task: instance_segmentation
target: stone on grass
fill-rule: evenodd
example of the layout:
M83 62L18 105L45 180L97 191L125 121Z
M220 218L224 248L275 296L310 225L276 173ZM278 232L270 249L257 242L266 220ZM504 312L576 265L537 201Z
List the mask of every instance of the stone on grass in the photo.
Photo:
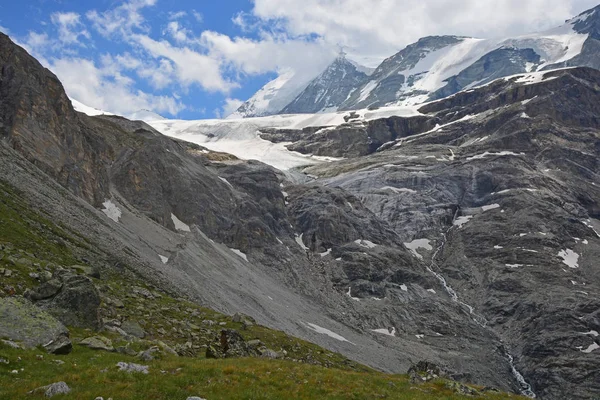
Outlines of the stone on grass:
M67 335L60 335L59 337L46 344L43 346L50 354L61 355L65 355L71 352L73 347L71 342Z
M110 352L114 351L113 345L111 340L105 337L99 335L97 336L90 337L81 341L80 344L88 347L92 349L110 351Z
M130 373L139 373L148 374L149 372L149 366L146 366L138 364L132 363L120 362L116 364L120 371L122 371Z
M45 397L51 398L56 395L63 394L67 394L72 391L66 383L61 381L59 382L53 383L49 385L37 388L27 393L32 394L44 393Z

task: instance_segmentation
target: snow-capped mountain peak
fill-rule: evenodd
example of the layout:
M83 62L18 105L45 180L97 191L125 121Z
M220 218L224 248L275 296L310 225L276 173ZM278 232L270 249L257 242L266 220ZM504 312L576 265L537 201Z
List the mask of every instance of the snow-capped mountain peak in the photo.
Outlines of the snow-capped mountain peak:
M261 88L258 92L247 101L242 104L236 111L226 118L231 119L265 116L277 114L297 96L301 92L305 89L313 77L298 73L289 69L281 72L278 77L274 79Z
M288 105L281 112L285 114L304 113L314 113L325 112L337 109L338 105L345 101L356 89L359 85L367 79L368 75L357 68L357 63L348 60L342 52L320 75L310 82L310 84Z

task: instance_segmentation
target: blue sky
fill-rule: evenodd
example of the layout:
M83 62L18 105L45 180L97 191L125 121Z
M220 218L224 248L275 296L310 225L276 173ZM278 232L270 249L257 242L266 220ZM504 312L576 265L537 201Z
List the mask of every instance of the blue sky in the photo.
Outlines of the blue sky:
M553 27L570 17L596 5L600 0L435 0L425 1L419 0L166 0L26 0L0 3L0 30L8 34L59 76L70 96L90 106L125 115L141 109L150 109L165 116L192 119L220 117L230 113L268 81L286 70L313 77L334 58L340 46L344 46L351 58L372 66L423 36L435 34L456 34L479 37L510 36Z

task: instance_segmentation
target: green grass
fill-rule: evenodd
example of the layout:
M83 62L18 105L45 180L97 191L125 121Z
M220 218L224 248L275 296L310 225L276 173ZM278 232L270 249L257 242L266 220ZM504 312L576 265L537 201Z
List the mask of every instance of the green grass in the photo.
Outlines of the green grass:
M346 371L285 361L254 359L238 359L212 360L166 356L159 360L141 362L134 357L100 351L95 351L79 346L68 356L52 356L38 350L15 350L0 344L0 356L11 361L8 365L0 364L0 399L43 398L43 394L27 395L28 391L58 381L65 381L73 391L68 395L54 397L58 399L93 399L99 396L121 399L185 399L189 396L201 396L209 400L222 399L434 399L463 399L467 397L455 394L441 381L419 385L412 385L405 376L379 373ZM119 371L116 365L119 361L139 363L150 366L148 375L136 373L131 374ZM518 398L507 394L487 393L478 398L495 399ZM54 360L62 360L64 364L56 365ZM19 370L14 375L11 370Z

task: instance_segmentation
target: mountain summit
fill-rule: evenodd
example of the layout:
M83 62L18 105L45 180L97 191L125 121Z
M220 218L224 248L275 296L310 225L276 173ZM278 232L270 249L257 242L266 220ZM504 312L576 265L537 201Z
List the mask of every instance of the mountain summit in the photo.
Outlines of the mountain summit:
M307 113L313 113L324 112L331 109L337 110L338 105L344 102L357 88L367 77L367 74L359 69L361 67L346 58L343 52L327 68L327 69L316 78L288 105L280 112L284 114Z

